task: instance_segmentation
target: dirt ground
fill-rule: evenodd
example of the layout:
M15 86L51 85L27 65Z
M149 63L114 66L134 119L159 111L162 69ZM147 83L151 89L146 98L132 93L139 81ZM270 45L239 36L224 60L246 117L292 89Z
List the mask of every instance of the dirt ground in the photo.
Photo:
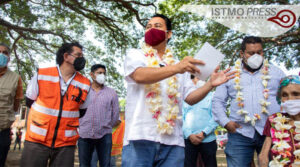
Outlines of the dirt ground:
M13 144L12 144L8 155L6 163L6 167L19 167L20 165L20 159L21 157L22 149L20 150L16 149L14 152L13 148ZM224 155L224 150L219 150L218 149L217 154L218 167L227 167L225 153ZM75 161L74 165L75 167L79 167L79 163L78 154L76 150L75 157ZM120 167L121 165L121 157L120 155L117 159L117 167ZM255 161L256 163L256 159L255 157ZM23 145L22 146L23 148Z

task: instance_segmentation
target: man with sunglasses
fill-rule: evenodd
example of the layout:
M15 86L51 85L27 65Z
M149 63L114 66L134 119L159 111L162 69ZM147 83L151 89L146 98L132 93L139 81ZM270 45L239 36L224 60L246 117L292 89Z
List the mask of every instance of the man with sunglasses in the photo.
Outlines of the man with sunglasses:
M22 83L21 79L19 75L11 71L7 66L10 59L10 49L6 44L0 43L0 167L4 167L6 158L8 153L11 142L10 137L10 128L12 124L15 119L15 115L14 113L18 111L19 107L20 101L23 97Z
M88 102L87 96L90 88L90 81L78 72L84 68L86 62L83 56L82 47L79 43L75 42L73 43L64 43L59 49L56 55L57 67L40 68L31 80L28 86L26 94L26 104L30 109L27 122L27 129L23 152L21 160L21 166L27 167L36 166L42 167L51 166L60 166L69 167L74 166L74 159L75 147L77 140L79 137L77 130L79 123L79 117L85 113Z

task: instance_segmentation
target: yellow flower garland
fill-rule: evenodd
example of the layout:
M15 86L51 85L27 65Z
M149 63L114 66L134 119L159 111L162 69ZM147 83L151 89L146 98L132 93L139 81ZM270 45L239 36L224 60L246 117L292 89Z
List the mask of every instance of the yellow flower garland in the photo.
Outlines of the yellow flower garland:
M157 122L157 129L160 134L166 134L171 135L174 131L174 127L177 119L182 119L178 116L179 110L178 103L179 103L178 99L180 96L178 92L178 81L176 76L173 76L167 79L168 88L166 92L168 96L168 103L166 109L169 113L165 115L167 116L162 116L162 108L163 110L161 92L162 94L161 86L159 82L152 84L145 85L146 95L146 101L149 107L149 111L152 113L153 117ZM156 55L158 51L154 49L143 44L142 49L144 52L147 59L147 67L159 67L159 61ZM174 65L175 61L171 52L169 48L167 48L163 56L161 61L168 65Z
M261 119L261 116L258 114L254 114L254 117L250 117L248 112L244 110L244 99L242 91L241 93L242 87L240 84L241 76L242 69L241 71L241 61L239 58L235 63L235 67L234 67L237 72L236 72L234 80L235 84L234 89L238 90L237 91L236 96L236 101L238 102L238 106L240 109L236 112L240 115L244 115L244 122L247 123L251 121L251 125L254 126L255 126L256 121ZM264 65L261 71L263 75L262 76L262 84L264 87L263 93L264 99L261 99L260 102L262 108L261 113L265 114L269 114L268 113L267 107L271 104L267 100L269 96L268 91L269 93L269 89L267 89L268 81L269 81L271 77L267 74L269 74L269 65L268 60L264 60Z

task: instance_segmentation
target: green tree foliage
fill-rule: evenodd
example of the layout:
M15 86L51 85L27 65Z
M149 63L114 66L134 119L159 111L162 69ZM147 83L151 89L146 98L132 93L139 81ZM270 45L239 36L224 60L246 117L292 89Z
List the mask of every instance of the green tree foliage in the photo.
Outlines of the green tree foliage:
M144 27L149 17L157 11L170 17L173 21L173 36L170 44L180 60L185 56L193 56L206 41L217 47L227 56L223 64L232 64L239 57L238 53L241 41L245 34L233 31L222 25L202 17L189 13L184 13L178 10L183 4L297 4L298 0L260 0L256 1L236 0L231 1L227 0L203 0L199 1L183 0L165 0L163 1L147 0L41 0L0 0L0 41L10 44L12 48L12 65L15 65L15 69L20 73L25 84L28 82L40 64L55 60L55 54L58 48L63 42L78 41L84 46L84 54L88 61L85 71L85 75L89 73L89 67L96 63L101 63L107 65L108 79L108 83L118 91L119 96L124 97L126 93L123 83L123 78L119 71L123 63L125 53L127 48L138 47L139 40L143 37ZM299 67L300 58L299 54L300 42L300 24L298 19L297 25L283 35L272 38L264 38L265 44L265 54L267 58L274 59L279 62L284 62L287 68Z
M269 4L273 5L278 4L292 5L299 4L299 1L290 0L258 0L254 1L236 0L203 0L199 1L183 0L166 0L159 4L159 11L164 14L168 15L172 20L174 28L173 33L173 38L170 43L180 59L186 56L193 56L201 47L206 42L208 42L222 51L221 52L226 55L225 59L223 63L228 65L233 65L234 61L239 57L240 46L242 39L247 35L242 33L234 31L216 22L191 13L179 11L182 6L186 4L201 5L246 5ZM294 27L286 33L276 37L270 38L263 38L265 45L265 56L269 59L274 59L278 62L284 62L285 66L289 69L297 67L300 67L300 21L299 19Z
M151 0L132 1L118 0L89 0L87 1L79 0L0 0L0 41L11 45L12 49L12 63L17 71L21 74L24 83L27 83L41 63L46 63L50 60L55 60L55 54L58 48L63 42L78 41L84 46L84 54L88 61L87 67L97 63L101 63L107 65L108 81L110 85L117 89L119 95L124 97L125 93L123 82L123 78L119 73L117 67L121 66L125 52L127 47L137 47L138 41L142 34L145 22L149 15L153 14L156 8ZM89 68L85 68L85 73L88 74ZM89 39L90 35L94 39Z

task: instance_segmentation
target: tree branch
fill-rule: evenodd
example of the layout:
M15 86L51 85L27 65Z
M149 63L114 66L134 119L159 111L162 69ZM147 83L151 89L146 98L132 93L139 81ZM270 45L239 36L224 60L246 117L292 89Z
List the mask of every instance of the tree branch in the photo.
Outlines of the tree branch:
M1 0L0 2L0 6L3 5L7 4L8 3L14 1L12 0Z
M36 29L23 27L16 25L14 25L6 21L1 18L0 19L0 25L1 25L8 28L8 29L12 29L16 31L17 31L21 32L19 31L29 32L35 34L48 34L56 36L59 36L65 43L66 41L66 37L62 34L56 33L48 30L40 29Z

